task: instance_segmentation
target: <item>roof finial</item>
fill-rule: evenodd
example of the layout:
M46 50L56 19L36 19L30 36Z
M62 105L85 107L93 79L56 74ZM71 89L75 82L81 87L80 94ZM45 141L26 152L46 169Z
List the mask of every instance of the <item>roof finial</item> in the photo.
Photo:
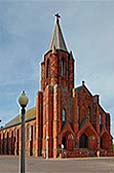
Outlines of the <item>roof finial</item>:
M60 13L56 13L55 15L57 23L58 22L60 17L62 17L58 14Z

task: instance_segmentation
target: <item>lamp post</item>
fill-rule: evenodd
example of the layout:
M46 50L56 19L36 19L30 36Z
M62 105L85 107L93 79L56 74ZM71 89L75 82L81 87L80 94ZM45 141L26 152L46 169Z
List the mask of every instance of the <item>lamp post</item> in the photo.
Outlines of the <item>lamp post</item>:
M28 102L29 101L27 96L24 90L18 100L19 103L21 107L21 121L22 119L21 126L21 162L20 173L25 173L25 107L27 106Z

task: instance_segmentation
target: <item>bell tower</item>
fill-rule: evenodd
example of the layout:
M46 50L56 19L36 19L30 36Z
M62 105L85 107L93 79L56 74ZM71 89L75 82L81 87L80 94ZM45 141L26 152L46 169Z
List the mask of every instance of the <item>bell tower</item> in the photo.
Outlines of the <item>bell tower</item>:
M41 64L41 92L39 92L37 96L36 113L37 113L36 117L38 136L37 134L38 139L37 150L38 156L42 151L44 158L50 157L54 157L54 158L58 157L58 148L62 143L62 137L60 137L61 132L62 134L63 129L66 124L70 127L70 124L73 120L73 113L72 108L73 110L72 90L74 87L74 61L73 57L72 52L69 53L64 39L60 25L60 15L56 14L54 30L52 36L49 47L47 52L44 56L43 62Z

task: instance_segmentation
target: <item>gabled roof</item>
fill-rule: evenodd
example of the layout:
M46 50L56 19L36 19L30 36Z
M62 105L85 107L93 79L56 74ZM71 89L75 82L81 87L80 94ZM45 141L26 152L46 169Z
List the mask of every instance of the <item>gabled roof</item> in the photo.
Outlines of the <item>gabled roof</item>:
M100 135L101 138L105 133L108 137L109 135L109 138L113 139L112 135L108 132L106 128L103 128L102 133Z
M52 35L51 42L50 41L49 51L54 49L54 48L62 50L67 51L67 49L64 39L61 29L59 22L59 17L60 17L58 14L54 16L56 16L56 21L54 31Z
M75 87L75 91L80 92L80 91L83 87L87 92L89 95L93 97L93 95L92 94L86 86L84 81L82 81L82 85L77 87L76 89Z
M36 108L34 107L28 110L27 111L25 117L25 122L33 119L36 118ZM18 115L10 121L3 127L6 128L17 125L21 123L21 115L20 114Z
M82 124L81 128L78 133L79 137L80 136L84 133L90 133L92 136L93 132L96 136L97 138L98 136L98 135L91 122L86 118L86 120L85 118Z

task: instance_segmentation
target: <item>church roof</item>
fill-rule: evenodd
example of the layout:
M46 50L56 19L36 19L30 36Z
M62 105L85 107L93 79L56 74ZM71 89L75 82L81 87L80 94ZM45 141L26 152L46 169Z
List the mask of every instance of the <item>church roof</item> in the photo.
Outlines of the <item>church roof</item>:
M59 22L59 20L60 16L58 14L54 15L56 16L56 21L53 34L52 35L51 42L50 43L49 50L53 50L54 48L59 49L66 51L67 51L67 49L64 39L61 29Z
M36 108L34 107L28 110L27 111L25 117L25 122L27 122L28 121L36 118ZM18 115L10 121L4 126L4 128L13 127L11 126L19 125L21 122L21 115L20 114Z

